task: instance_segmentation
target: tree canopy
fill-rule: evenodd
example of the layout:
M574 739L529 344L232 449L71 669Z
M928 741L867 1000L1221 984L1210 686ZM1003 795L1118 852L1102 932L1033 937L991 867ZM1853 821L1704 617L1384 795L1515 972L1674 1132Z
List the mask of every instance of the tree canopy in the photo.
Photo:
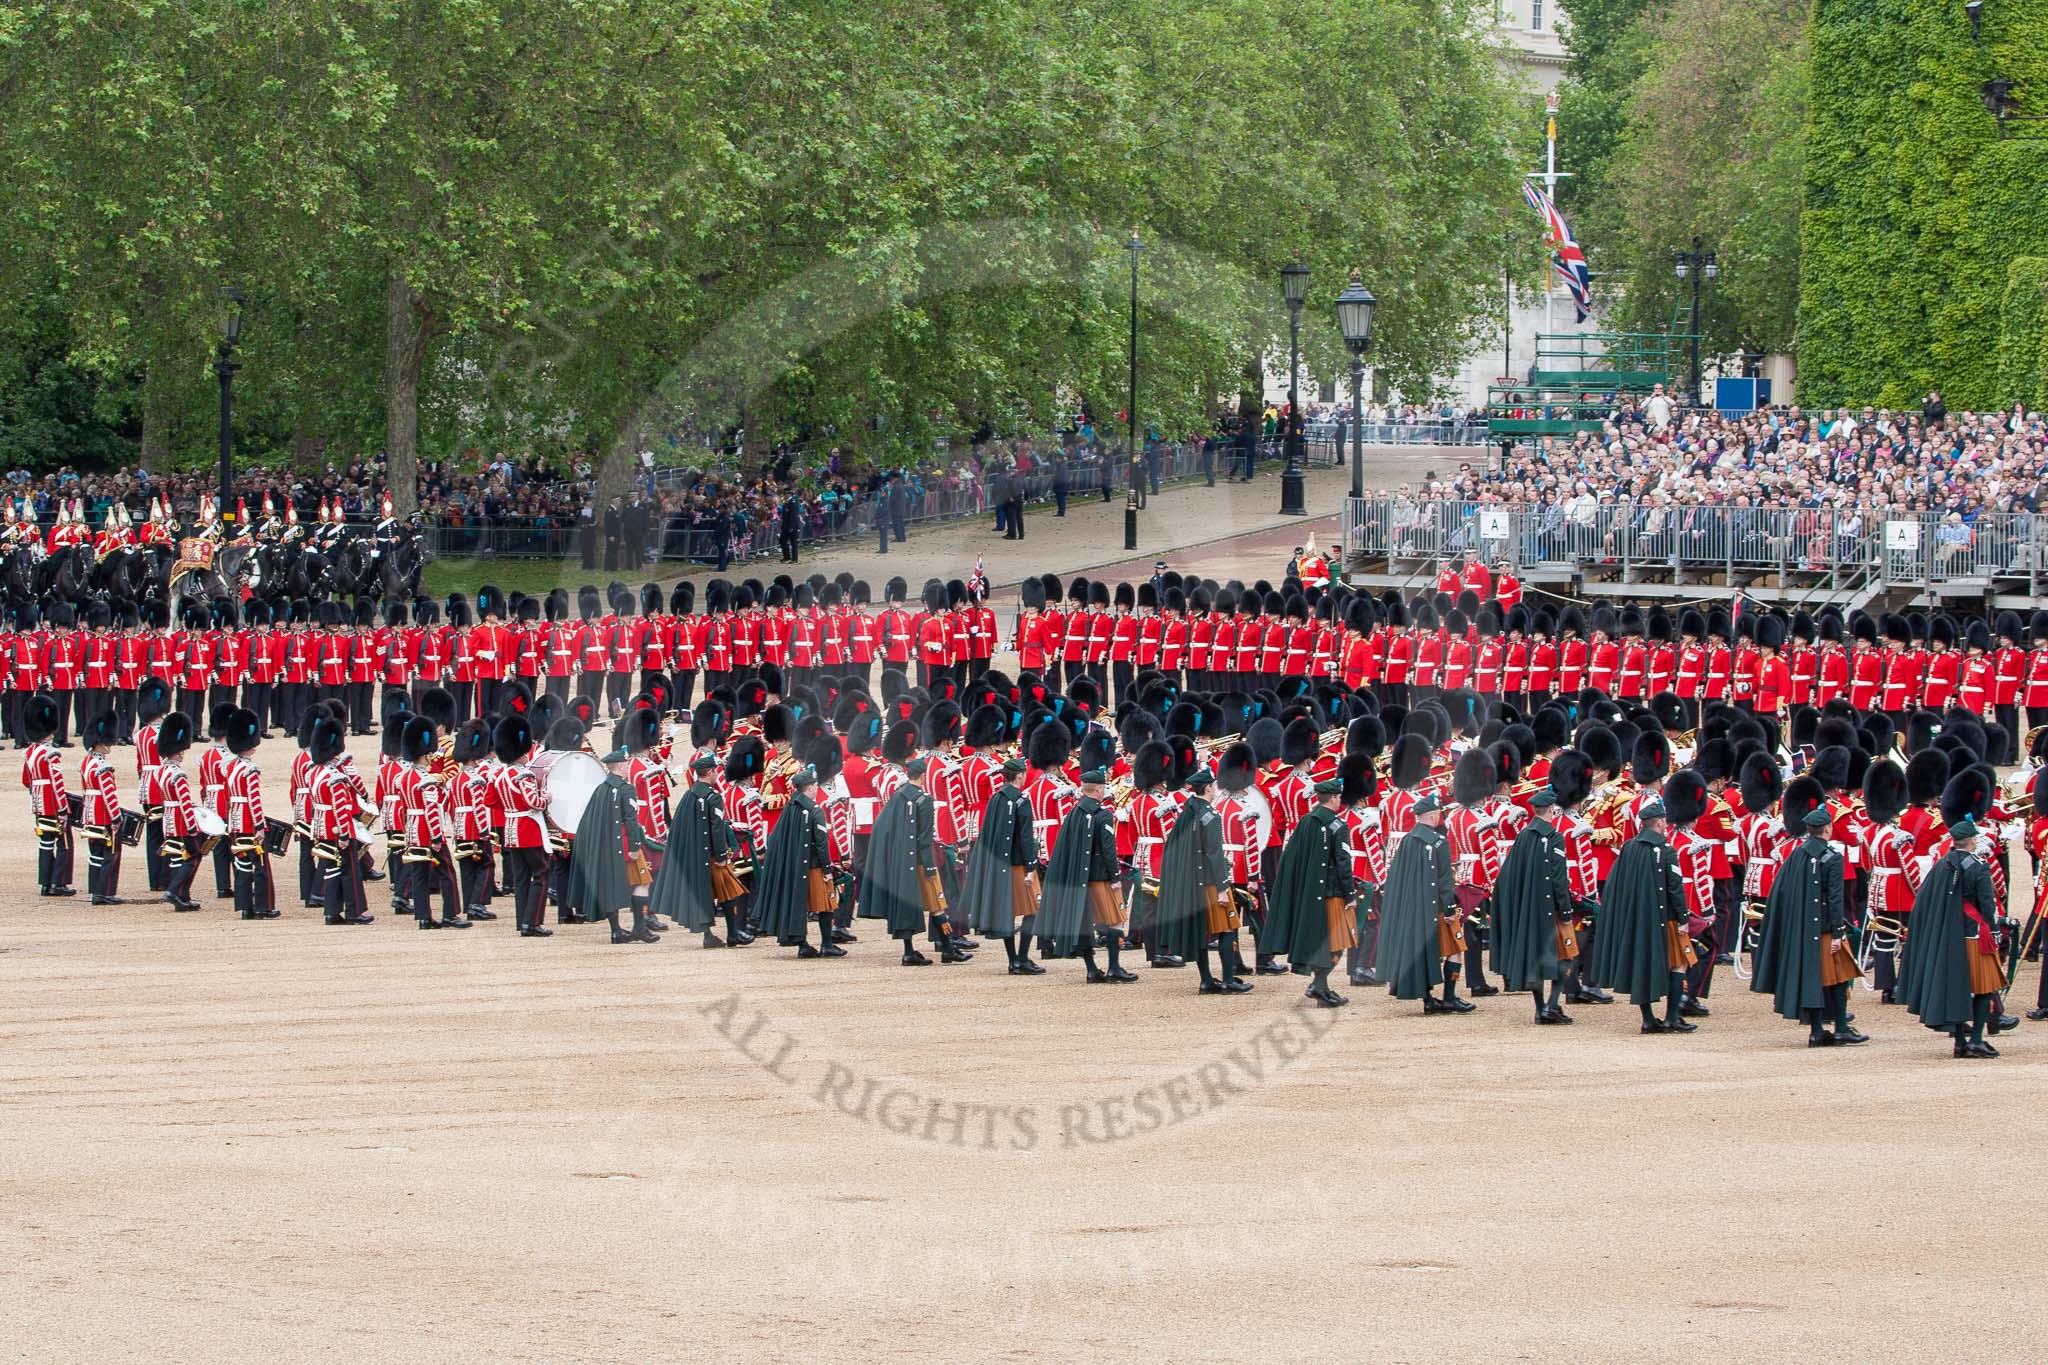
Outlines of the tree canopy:
M237 420L245 444L302 454L388 450L402 497L412 456L488 446L620 451L674 429L745 429L751 443L826 434L883 457L927 449L933 437L1046 423L1078 397L1121 407L1132 226L1141 239L1141 412L1153 428L1189 427L1285 334L1276 270L1298 253L1315 271L1304 344L1316 358L1337 355L1329 302L1355 264L1383 302L1373 361L1390 380L1418 392L1445 374L1497 304L1496 243L1514 199L1514 99L1469 0L1227 0L1214 4L803 0L339 0L282 6L262 0L46 0L0 4L0 132L9 182L0 224L0 445L22 463L203 449L225 284L247 296Z

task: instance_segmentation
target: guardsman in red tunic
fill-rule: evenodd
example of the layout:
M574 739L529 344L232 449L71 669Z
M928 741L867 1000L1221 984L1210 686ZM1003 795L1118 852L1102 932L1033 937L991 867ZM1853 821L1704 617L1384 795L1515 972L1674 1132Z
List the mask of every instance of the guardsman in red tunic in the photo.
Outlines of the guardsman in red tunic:
M1425 604L1417 609L1416 621L1419 637L1416 642L1411 679L1412 695L1419 701L1439 694L1446 638L1438 626L1438 619L1434 610Z
M1678 667L1678 649L1673 640L1673 623L1668 613L1660 608L1651 612L1648 619L1648 632L1650 643L1648 647L1645 696L1653 696L1673 690Z
M552 854L545 813L546 801L538 779L526 762L533 747L530 723L525 715L514 713L501 718L491 736L496 763L493 784L505 815L503 842L513 865L512 890L518 933L526 938L551 936L544 924Z
M1622 639L1618 647L1618 659L1613 690L1619 698L1641 700L1647 696L1648 646L1644 636L1645 624L1640 612L1630 607L1621 619Z
M1888 666L1888 653L1878 647L1877 622L1866 614L1859 614L1853 621L1854 652L1851 660L1848 696L1851 705L1859 712L1881 709L1880 705Z
M599 620L603 610L603 603L596 587L586 584L578 589L578 610L581 618L575 639L579 651L576 695L595 704L601 702L609 660L608 622ZM707 593L720 639L716 681L707 679L711 686L723 683L727 672L731 669L730 626L725 585L720 581Z
M613 595L614 618L609 645L606 681L609 714L615 718L624 715L633 691L633 675L639 659L645 624L636 614L633 594L622 587ZM750 666L759 667L758 638L752 638ZM501 625L496 631L502 642L506 633Z
M1761 717L1775 718L1785 709L1791 684L1790 672L1779 652L1785 633L1785 622L1776 616L1761 616L1756 625L1757 662L1753 698L1754 711Z
M1190 614L1187 637L1187 652L1185 656L1186 682L1189 690L1211 690L1212 649L1219 624L1214 601L1208 589L1196 587L1188 596Z
M917 674L920 686L929 687L933 671L946 668L949 657L945 588L936 580L930 580L924 586L925 615L917 626L916 649ZM1078 640L1069 636L1068 644L1072 648L1085 648L1085 634Z
M2048 610L2040 610L2033 613L2030 624L2025 679L2021 694L2022 703L2026 708L2027 729L2048 723Z
M2028 658L2021 646L2023 631L2017 612L2004 611L1998 614L1995 624L1997 643L1993 656L1993 705L1997 721L2006 731L2009 742L2006 754L1991 756L1993 762L2008 765L2018 761L2018 747L2023 735L2019 722L2018 707L2024 684Z
M1886 758L1872 763L1864 778L1863 795L1868 821L1869 884L1864 934L1865 964L1871 969L1873 986L1883 1003L1893 1003L1899 952L1915 899L1915 837L1898 824L1907 807L1907 779L1898 766Z
M1133 612L1136 600L1133 586L1127 582L1120 582L1115 586L1113 615L1110 621L1110 644L1108 656L1111 667L1112 691L1109 699L1112 706L1119 706L1127 699L1135 701L1132 691L1140 624Z
M74 837L60 755L49 741L61 719L60 707L50 695L38 692L25 696L17 711L18 735L26 745L21 781L29 794L33 828L37 842L39 894L48 897L66 897L76 894L72 886Z
M1957 634L1954 621L1944 613L1933 616L1928 629L1928 652L1924 660L1924 677L1919 704L1934 710L1944 710L1955 699L1961 675L1961 660L1956 652Z
M1814 704L1824 706L1836 697L1848 698L1851 686L1851 660L1843 645L1843 628L1840 616L1830 611L1822 615L1818 625L1819 645L1817 650L1816 677L1813 693Z
M1961 705L1975 715L1989 719L1993 713L1993 698L1996 686L1995 662L1990 652L1992 643L1989 626L1981 619L1972 619L1967 624L1965 638L1966 645L1958 689ZM1996 761L2003 761L2004 754L1987 756Z
M1587 625L1583 612L1577 606L1567 606L1560 614L1558 624L1558 654L1556 680L1556 693L1570 701L1586 686L1591 650L1590 642L1586 637Z
M1530 613L1530 642L1527 681L1527 699L1532 710L1540 708L1543 702L1557 696L1563 651L1553 633L1556 627L1555 620L1546 608Z
M1787 700L1790 705L1817 705L1815 690L1818 679L1818 657L1814 646L1816 627L1813 619L1805 610L1793 613L1790 632L1791 644L1782 652L1789 679Z
M87 601L85 616L86 628L81 638L82 659L79 689L75 695L75 718L77 731L83 736L89 720L113 707L112 691L119 650L119 638L112 630L114 619L111 604L101 597Z
M1921 675L1916 656L1908 652L1906 647L1911 635L1911 627L1904 616L1893 613L1884 617L1884 632L1886 637L1885 672L1879 700L1880 708L1892 714L1896 728L1903 730L1907 712L1919 704Z
M60 708L54 742L57 748L69 747L69 735L74 704L83 676L85 650L75 607L70 602L52 601L47 610L52 629L48 636L44 685Z
M251 599L243 608L244 619L250 627L248 681L244 691L246 708L256 715L266 738L273 725L280 723L282 707L279 684L285 672L288 637L275 628L272 607L260 599Z
M698 672L702 664L702 643L705 624L704 618L694 615L695 589L692 583L682 582L671 591L669 605L674 624L671 640L671 680L675 708L686 713L694 707ZM551 676L550 691L555 686ZM551 634L550 649L554 648Z
M1533 648L1530 632L1532 623L1530 613L1524 608L1516 607L1507 614L1505 625L1507 634L1502 646L1500 682L1503 698L1525 717L1530 714L1534 704L1531 699L1530 676Z
M347 701L355 735L375 734L374 685L379 673L381 648L375 633L375 605L364 598L355 605L352 628L342 637L348 660L348 686Z
M1465 689L1470 684L1473 661L1473 651L1469 636L1472 624L1464 611L1455 608L1446 614L1443 659L1439 679L1439 686L1447 692Z
M1678 623L1681 639L1677 649L1672 690L1682 703L1688 728L1697 728L1700 722L1702 698L1706 679L1707 650L1703 640L1706 631L1705 616L1696 608L1686 608L1681 612Z
M1134 663L1138 670L1163 670L1162 658L1168 621L1161 613L1158 591L1151 580L1138 584L1138 600L1139 610L1138 633Z
M1616 625L1611 608L1597 608L1593 619L1589 645L1586 653L1585 686L1614 695L1621 672L1621 649L1611 637Z

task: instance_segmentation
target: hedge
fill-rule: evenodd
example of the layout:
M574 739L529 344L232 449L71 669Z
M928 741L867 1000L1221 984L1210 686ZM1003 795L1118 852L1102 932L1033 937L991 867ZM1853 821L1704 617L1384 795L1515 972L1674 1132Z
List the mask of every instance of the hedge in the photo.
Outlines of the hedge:
M2002 311L1999 360L2001 392L2034 404L2041 404L2048 393L2048 373L2043 372L2044 347L2048 347L2048 257L2017 257L2009 264Z
M1952 0L1816 0L1813 17L1797 352L1801 403L1910 405L1937 387L1952 411L2035 398L2040 378L2022 382L2009 374L2002 344L2011 267L2018 258L2048 256L2048 136L2048 123L2019 125L2004 139L1982 105L1981 84L1995 74L2014 80L2024 113L2048 113L2048 5L1988 5L1981 45L1972 43L1961 5Z

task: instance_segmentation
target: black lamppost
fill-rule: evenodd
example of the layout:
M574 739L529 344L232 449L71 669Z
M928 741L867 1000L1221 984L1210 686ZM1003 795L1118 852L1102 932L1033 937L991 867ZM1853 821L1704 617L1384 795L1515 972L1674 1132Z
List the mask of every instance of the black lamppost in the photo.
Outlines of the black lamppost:
M1967 0L1963 7L1969 24L1973 42L1981 42L1981 34L1984 5L1984 0Z
M241 328L243 295L237 286L229 285L220 290L220 297L228 304L223 327L223 339L218 348L214 369L220 385L220 453L218 499L218 511L224 527L234 518L231 486L233 481L231 408L233 376L240 367L233 359Z
M1281 269L1283 293L1290 315L1290 361L1289 406L1285 436L1286 466L1282 481L1281 515L1306 516L1305 479L1301 464L1301 425L1298 392L1299 348L1299 319L1306 296L1309 276L1309 269L1297 259Z
M1135 550L1138 546L1139 481L1142 471L1142 459L1137 440L1138 424L1136 401L1138 377L1138 292L1139 262L1142 245L1135 225L1128 244L1131 265L1129 328L1129 381L1127 414L1128 424L1129 480L1125 518L1124 549Z
M1365 358L1370 348L1377 299L1363 286L1360 271L1353 269L1347 287L1336 299L1335 305L1341 332L1351 354L1353 451L1351 482L1351 495L1354 499L1363 497L1362 398Z
M1691 338L1690 387L1687 403L1696 404L1700 401L1701 368L1700 347L1700 321L1701 281L1715 279L1719 273L1715 253L1702 250L1702 239L1696 235L1692 240L1691 250L1675 252L1677 278L1684 282L1690 276L1692 287L1690 332Z

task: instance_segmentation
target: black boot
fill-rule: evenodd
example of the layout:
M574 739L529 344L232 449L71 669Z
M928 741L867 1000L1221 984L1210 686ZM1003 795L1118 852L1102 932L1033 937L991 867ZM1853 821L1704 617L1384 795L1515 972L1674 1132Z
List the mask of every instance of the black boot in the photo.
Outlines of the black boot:
M1676 1033L1688 1033L1696 1031L1698 1026L1684 1019L1681 1013L1683 997L1683 972L1670 973L1670 980L1667 994L1666 1031Z
M835 939L831 912L817 915L820 942L819 955L823 957L835 958L847 956L846 950Z
M916 966L931 965L931 959L915 949L914 944L915 932L899 936L903 949L901 965L908 966Z
M1198 972L1198 993L1205 995L1219 995L1225 993L1225 989L1221 983L1217 981L1212 973L1209 958L1209 950L1206 943L1194 959Z
M1108 976L1099 968L1092 948L1080 948L1079 954L1086 966L1086 980L1088 984L1099 984L1109 981Z
M1105 975L1112 982L1125 983L1137 980L1136 975L1123 969L1120 964L1120 956L1122 937L1119 933L1112 932L1106 936L1108 966Z

